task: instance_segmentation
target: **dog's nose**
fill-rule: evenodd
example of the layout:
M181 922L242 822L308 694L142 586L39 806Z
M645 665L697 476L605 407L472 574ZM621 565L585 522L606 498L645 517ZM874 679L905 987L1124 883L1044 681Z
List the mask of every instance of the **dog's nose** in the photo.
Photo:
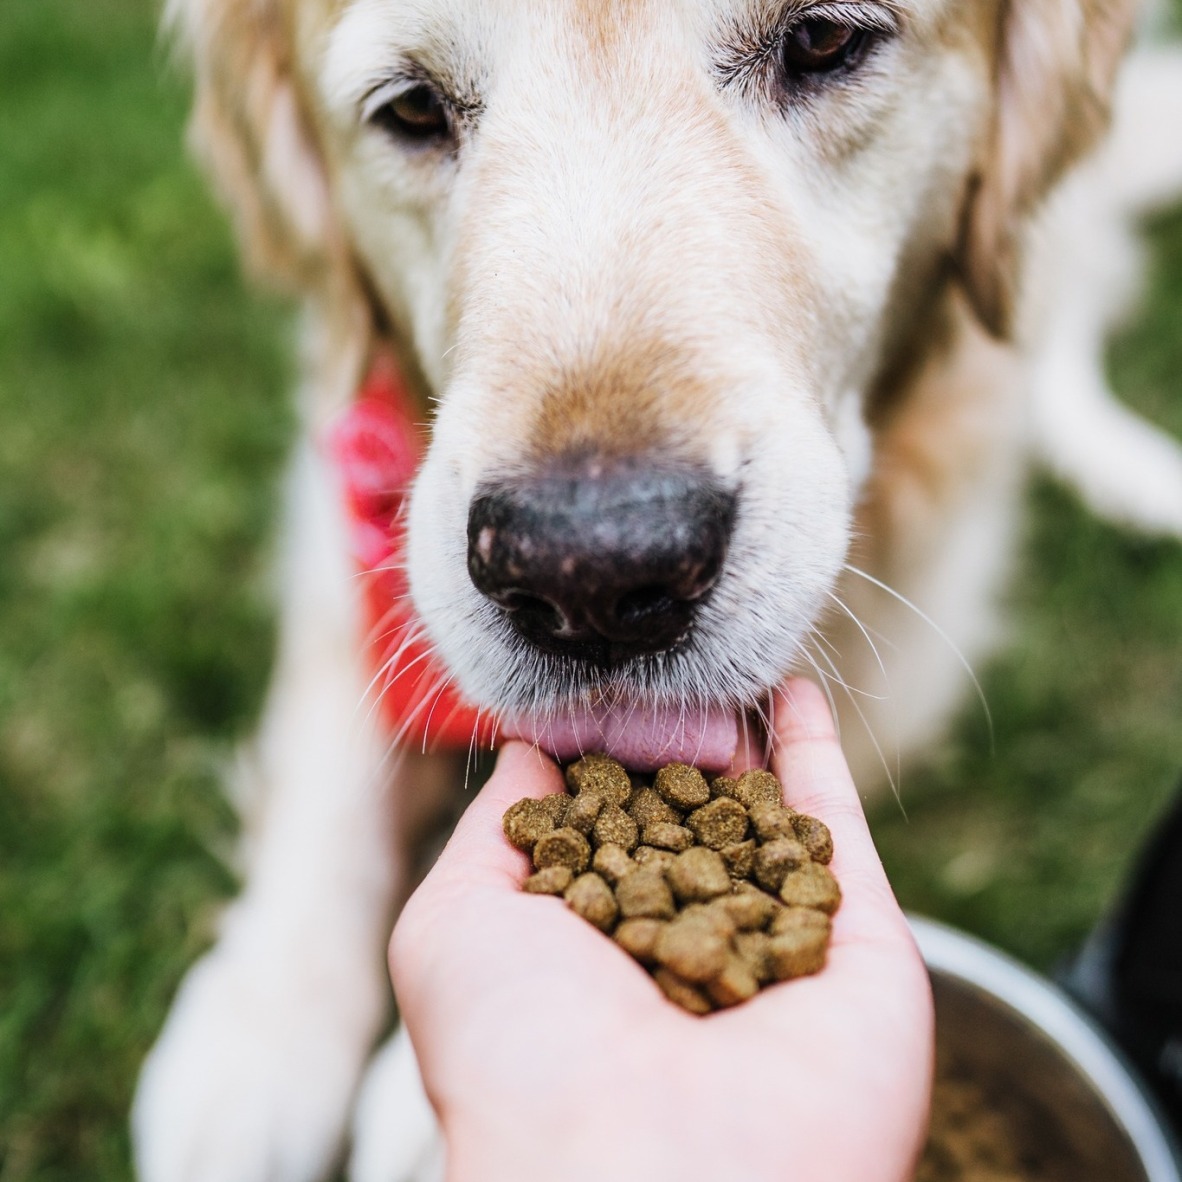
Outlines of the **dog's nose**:
M622 460L612 463L593 457L569 461L544 477L503 483L483 489L471 503L468 526L468 568L474 584L483 594L506 610L515 628L538 649L610 665L638 655L668 651L687 636L698 606L720 575L734 522L736 497L700 470L651 470Z

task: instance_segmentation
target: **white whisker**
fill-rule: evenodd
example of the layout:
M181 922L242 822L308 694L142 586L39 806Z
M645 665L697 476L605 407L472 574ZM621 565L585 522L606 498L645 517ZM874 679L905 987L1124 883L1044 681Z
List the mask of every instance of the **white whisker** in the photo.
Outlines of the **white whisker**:
M865 730L873 746L885 773L893 795L904 817L906 813L901 798L901 764L898 749L895 753L895 771L893 775L880 743L862 709L850 688L838 678L838 682L846 689L847 695ZM817 654L832 668L832 663L826 653ZM831 698L831 703L836 723L836 711ZM813 659L806 653L807 660ZM814 664L814 668L820 669ZM840 730L838 736L840 740Z
M840 657L833 648L817 630L810 630L809 639L813 640L827 648L830 652L823 652L819 647L816 654L825 660L830 672L827 676L849 694L856 694L861 697L873 701L881 702L889 700L888 696L877 694L851 686L839 674L836 661ZM816 666L802 644L801 652L816 670Z
M912 611L936 633L954 655L968 676L987 720L991 754L993 752L995 736L992 715L983 689L968 660L944 630L928 615L906 597L885 583L864 571L846 562L843 567L851 573L860 577L881 590Z
M840 723L836 705L830 685L830 678L820 666L815 658L806 650L802 649L802 655L817 675L820 681L821 687L827 699L839 742L841 738ZM840 684L848 690L848 686L839 678L834 678Z
M826 591L827 595L849 618L860 632L868 645L883 676L884 684L889 689L889 680L885 667L878 650L869 632L858 617L844 602L837 594L831 591Z

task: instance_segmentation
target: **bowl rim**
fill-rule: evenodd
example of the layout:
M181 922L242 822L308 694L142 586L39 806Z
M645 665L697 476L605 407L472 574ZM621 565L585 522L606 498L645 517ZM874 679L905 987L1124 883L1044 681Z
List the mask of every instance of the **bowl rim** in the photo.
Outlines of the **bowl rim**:
M1041 1031L1086 1080L1131 1141L1145 1169L1148 1182L1182 1182L1182 1158L1159 1107L1113 1042L1062 990L1021 963L974 936L928 918L910 914L906 917L928 969L932 972L961 981L995 999Z

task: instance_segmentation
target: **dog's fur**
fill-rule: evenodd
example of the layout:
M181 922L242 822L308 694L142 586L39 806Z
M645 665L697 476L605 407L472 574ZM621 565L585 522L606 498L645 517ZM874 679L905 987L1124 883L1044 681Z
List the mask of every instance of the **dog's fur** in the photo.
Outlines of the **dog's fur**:
M191 971L142 1079L135 1110L137 1158L145 1182L256 1182L321 1178L338 1152L355 1088L387 1009L382 951L417 836L443 805L452 765L408 751L392 761L364 703L368 679L337 487L314 441L354 393L376 348L393 348L420 398L435 401L432 444L412 496L409 559L415 602L445 664L469 696L489 710L553 708L590 689L657 703L711 698L750 707L791 668L808 665L839 686L844 739L859 776L872 779L939 728L996 629L992 602L1011 550L1020 491L1030 455L1040 455L1110 516L1182 535L1182 463L1176 446L1114 403L1101 379L1099 341L1129 294L1130 252L1122 220L1182 183L1182 146L1169 134L1182 116L1182 67L1167 54L1144 55L1122 89L1111 144L1061 181L1101 138L1134 15L1130 0L553 0L176 0L173 17L196 68L195 143L229 204L254 269L298 292L305 306L304 437L293 469L279 660L244 794L246 889L226 914L218 945ZM673 456L742 491L727 565L685 646L667 659L630 662L603 684L574 664L527 651L466 577L467 505L487 480L525 474L570 451ZM413 1176L431 1116L413 1090L413 1065L397 1050L378 1059L362 1098L353 1166L357 1182ZM886 31L856 68L825 83L786 90L774 79L769 48L789 21L814 16L865 23ZM437 148L398 144L370 119L392 80L409 69L443 82L456 101L456 142Z

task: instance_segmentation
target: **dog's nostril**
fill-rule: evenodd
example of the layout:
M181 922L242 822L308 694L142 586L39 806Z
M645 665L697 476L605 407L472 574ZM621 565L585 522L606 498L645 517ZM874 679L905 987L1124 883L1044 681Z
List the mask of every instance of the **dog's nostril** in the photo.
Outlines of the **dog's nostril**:
M646 619L669 611L679 601L679 597L673 596L667 586L652 585L639 588L623 595L617 600L613 615L622 625L631 626L643 623Z
M541 596L515 589L505 593L491 596L496 603L517 618L519 627L560 635L572 631L571 624L561 609L549 600Z

